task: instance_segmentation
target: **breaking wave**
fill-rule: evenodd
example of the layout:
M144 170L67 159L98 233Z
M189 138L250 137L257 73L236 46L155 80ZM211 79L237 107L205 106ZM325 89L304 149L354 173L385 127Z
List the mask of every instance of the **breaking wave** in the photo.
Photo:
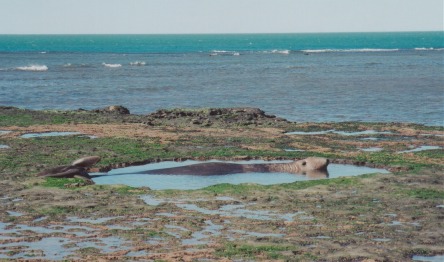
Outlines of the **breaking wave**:
M36 71L34 72L43 71L47 71L48 69L49 68L45 65L31 65L27 66L18 67L15 69L22 71Z
M280 50L274 49L276 50L272 50L271 53L278 54L282 54L286 55L290 54L290 50Z
M118 68L122 66L121 64L112 64L102 63L103 66L110 68Z

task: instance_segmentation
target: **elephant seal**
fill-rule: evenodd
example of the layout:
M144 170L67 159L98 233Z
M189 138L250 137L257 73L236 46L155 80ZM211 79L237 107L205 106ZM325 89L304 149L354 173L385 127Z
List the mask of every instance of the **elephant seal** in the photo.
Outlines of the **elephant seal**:
M169 168L137 172L131 174L153 174L176 175L196 175L201 176L222 175L242 173L248 173L255 172L260 173L275 172L284 173L303 174L313 178L328 177L327 168L329 160L325 158L315 157L308 157L308 158L287 163L261 164L247 164L225 163L216 162L202 163L185 166Z
M88 174L87 169L95 164L100 161L101 158L98 156L87 156L89 157L84 157L76 160L71 163L71 165L60 166L53 168L45 170L37 174L37 176L47 177L70 178L77 177L85 179L91 179L91 176Z
M300 174L306 175L310 178L323 178L328 177L327 167L329 163L329 159L317 157L308 157L308 158L287 163L261 164L245 164L227 163L215 162L195 164L186 166L153 170L142 171L130 174L152 174L175 175L192 175L203 176L222 175L242 173L249 173L253 172L260 173L274 172ZM77 177L89 180L93 178L87 173L87 169L100 161L100 156L88 156L73 161L71 165L60 166L42 171L37 176L49 177L70 178ZM108 176L106 175L97 175L93 177Z

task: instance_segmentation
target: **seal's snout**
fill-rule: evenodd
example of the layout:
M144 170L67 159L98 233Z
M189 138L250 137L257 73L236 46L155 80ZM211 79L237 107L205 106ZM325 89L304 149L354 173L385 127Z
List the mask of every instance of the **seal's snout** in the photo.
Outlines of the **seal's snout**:
M325 170L326 170L328 165L329 165L330 161L329 159L325 159L325 163L322 169Z
M330 162L329 159L323 158L318 158L316 159L317 164L315 169L320 170L326 170L328 165L329 165Z

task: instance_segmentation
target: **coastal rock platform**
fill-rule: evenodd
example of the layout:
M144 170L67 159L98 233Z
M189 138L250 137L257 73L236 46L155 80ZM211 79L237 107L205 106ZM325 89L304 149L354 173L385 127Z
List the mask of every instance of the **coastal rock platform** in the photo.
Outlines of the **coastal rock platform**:
M256 260L339 261L410 261L413 255L431 256L444 254L443 215L444 185L443 128L406 123L381 123L347 122L342 123L290 122L254 108L166 109L143 115L132 114L121 107L110 110L39 111L0 106L0 144L8 146L0 149L0 259L95 261L121 260L138 261L164 260L169 261L252 261ZM41 178L34 175L49 167L70 164L73 159L95 154L102 158L95 171L105 171L121 167L168 160L181 161L188 159L246 160L250 159L281 160L299 159L311 156L326 157L333 162L387 168L392 174L374 174L264 186L252 183L239 185L221 184L197 190L152 190L146 187L132 187L120 185L90 185L80 180ZM34 136L24 139L23 134L37 133L60 132L59 136Z

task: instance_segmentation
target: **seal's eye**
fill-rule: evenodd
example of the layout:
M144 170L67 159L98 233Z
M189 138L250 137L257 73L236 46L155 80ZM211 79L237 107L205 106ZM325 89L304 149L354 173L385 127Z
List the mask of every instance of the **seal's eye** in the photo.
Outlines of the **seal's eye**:
M305 160L303 163L302 161L302 165L305 166L306 164Z

